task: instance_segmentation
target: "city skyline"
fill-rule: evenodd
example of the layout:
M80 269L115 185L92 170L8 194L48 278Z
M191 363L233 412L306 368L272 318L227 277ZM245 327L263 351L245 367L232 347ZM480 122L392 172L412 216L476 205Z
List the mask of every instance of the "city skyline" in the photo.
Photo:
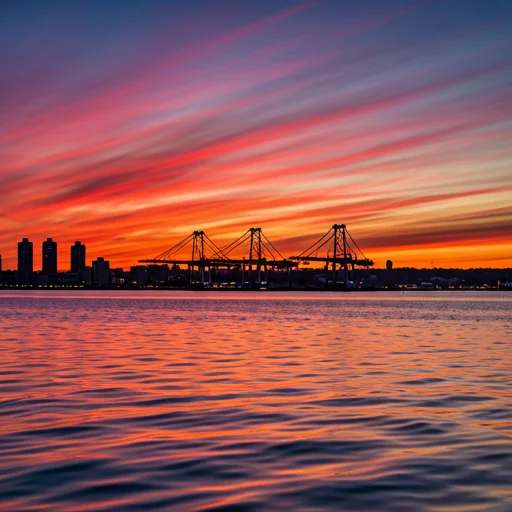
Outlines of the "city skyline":
M35 262L40 261L41 265L34 265L34 242L27 237L23 237L17 244L17 264L16 268L6 268L3 270L16 270L22 273L30 273L40 271L47 274L54 274L64 271L62 266L59 262L58 252L58 243L50 237L42 241L40 253L35 252ZM70 263L65 271L78 272L86 266L86 245L80 241L76 241L70 247L70 258L66 260ZM66 252L61 250L61 254Z
M272 290L317 291L321 290L374 291L492 290L511 291L511 268L500 269L484 268L463 269L457 268L395 268L391 260L387 260L385 268L373 268L373 261L366 259L345 225L334 225L313 246L306 249L299 255L286 259L266 237L261 228L252 228L227 247L220 249L203 231L196 231L167 251L151 261L139 261L128 270L110 265L110 261L102 257L93 260L87 265L85 244L79 241L70 246L71 269L57 268L58 243L49 238L42 243L42 269L33 268L33 242L25 238L18 242L18 269L3 269L0 253L0 289L103 289L140 290L144 289L183 290L223 289L228 290ZM239 254L244 245L249 252ZM326 253L319 249L329 247Z
M21 241L17 242L17 252L16 256L17 264L13 267L6 267L3 263L2 253L0 253L0 271L18 271L22 273L35 273L39 272L49 274L64 273L68 272L77 273L85 268L92 268L94 261L106 261L110 263L109 258L99 255L90 258L90 264L87 264L87 244L77 240L72 244L62 244L49 237L40 244L35 243L27 237L23 237ZM233 259L243 258L249 261L250 257L248 256L250 248L248 242L241 245L226 257L226 261ZM332 257L330 244L326 246L322 242L323 236L317 243L322 245L322 249L314 254L320 256L328 259ZM298 262L297 257L289 254L263 254L262 257L270 262L274 257L279 260L281 256L286 260L290 259ZM190 259L190 239L188 244L183 246L181 250L176 253L175 259ZM53 244L52 263L45 270L45 250L48 243ZM349 258L355 250L353 256L357 260L365 257L357 245L357 251L352 245L349 249ZM395 263L388 258L382 266L370 265L376 269L393 269ZM143 260L137 260L124 267L113 264L113 268L124 269L139 266ZM166 264L166 260L161 262L156 259L150 262L152 266ZM476 268L485 268L508 269L512 267L467 267L467 269ZM324 267L324 263L313 263L313 267L320 269ZM65 245L67 250L59 251L56 247ZM432 267L441 269L460 268L465 267L450 267ZM59 254L64 255L64 264L60 262ZM42 248L40 252L33 250L40 245ZM404 268L415 268L410 266L404 266ZM426 266L420 268L427 269L431 267ZM142 266L148 266L146 261ZM233 245L236 241L227 245ZM184 241L180 241L177 245L179 245ZM211 257L206 255L207 260ZM312 263L305 263L309 266ZM40 266L36 263L40 261ZM226 248L220 248L221 251Z
M168 248L197 228L203 229L222 247L252 225L260 225L288 256L317 239L332 222L346 222L367 254L382 269L389 258L398 266L433 267L512 267L512 176L511 169L512 38L507 21L512 15L512 4L505 1L446 2L368 1L362 8L353 2L283 2L236 3L219 1L214 10L204 2L125 1L122 8L110 2L95 1L73 7L65 2L11 2L0 7L0 64L6 79L0 86L0 160L0 249L4 269L17 267L16 245L23 236L34 242L34 265L39 266L41 243L49 236L68 248L79 238L87 245L89 262L103 256L114 266L127 268ZM59 252L59 268L70 268L70 252Z

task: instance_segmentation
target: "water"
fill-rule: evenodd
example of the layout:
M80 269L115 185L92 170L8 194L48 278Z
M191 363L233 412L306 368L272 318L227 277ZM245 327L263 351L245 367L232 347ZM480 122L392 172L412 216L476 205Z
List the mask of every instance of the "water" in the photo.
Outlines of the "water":
M512 294L491 293L331 294L119 292L0 292L0 510L126 511L153 510L351 510L407 511L412 510L512 510Z

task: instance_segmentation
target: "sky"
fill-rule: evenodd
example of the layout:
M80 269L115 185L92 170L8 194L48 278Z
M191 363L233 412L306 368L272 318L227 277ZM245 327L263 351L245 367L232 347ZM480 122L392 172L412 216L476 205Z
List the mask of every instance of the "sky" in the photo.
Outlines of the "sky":
M34 242L34 267L41 268L41 243L49 236L59 243L59 269L69 269L69 247L76 239L86 243L88 263L100 255L111 261L111 266L128 268L140 259L153 258L196 230L204 230L219 247L227 245L251 227L260 227L284 256L300 253L336 223L345 223L361 249L381 268L389 258L397 266L436 267L512 267L512 3L508 0L245 1L93 0L87 2L3 0L0 4L0 244L4 268L16 268L16 244L24 236Z

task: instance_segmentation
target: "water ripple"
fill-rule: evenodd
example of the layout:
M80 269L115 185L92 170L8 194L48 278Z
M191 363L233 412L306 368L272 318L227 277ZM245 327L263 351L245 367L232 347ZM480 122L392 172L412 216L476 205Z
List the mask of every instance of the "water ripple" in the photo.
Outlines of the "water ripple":
M354 510L409 511L512 510L512 384L510 349L512 299L494 294L412 296L368 294L344 295L180 294L122 294L109 295L17 294L0 297L0 510L125 511L167 510L190 511L283 511Z

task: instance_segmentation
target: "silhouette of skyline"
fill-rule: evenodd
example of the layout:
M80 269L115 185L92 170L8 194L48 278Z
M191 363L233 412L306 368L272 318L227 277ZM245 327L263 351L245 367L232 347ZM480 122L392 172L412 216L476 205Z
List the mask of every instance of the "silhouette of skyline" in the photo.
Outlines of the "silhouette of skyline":
M204 231L195 231L187 237L158 255L139 259L129 265L131 274L137 274L139 267L146 274L149 268L167 267L171 265L181 271L187 268L191 279L190 271L203 274L201 281L209 281L214 273L220 269L231 269L237 267L251 282L251 276L258 276L258 281L266 279L267 271L310 270L319 271L323 269L327 280L330 275L335 283L341 274L345 282L353 276L357 269L372 269L392 272L395 268L392 260L386 260L385 266L374 268L375 262L366 255L350 233L344 224L334 224L327 232L297 255L283 255L275 245L266 236L261 228L251 228L222 248L217 246ZM42 243L41 269L35 268L33 264L34 259L33 242L26 237L17 243L17 268L6 268L2 266L2 258L0 253L0 271L14 272L24 280L23 275L33 274L52 275L62 280L64 274L75 274L80 280L91 279L91 284L105 284L106 278L101 279L99 283L94 283L94 267L97 266L96 274L106 275L111 270L125 272L125 268L111 265L107 258L99 256L88 265L86 255L86 245L79 240L70 246L70 268L64 268L58 259L57 242L50 238ZM508 283L511 267L469 267L470 271L482 271L484 277L486 270L498 271L503 270L503 275ZM405 271L428 271L428 267L417 268L406 266L396 270ZM432 271L465 270L458 267L432 267Z

